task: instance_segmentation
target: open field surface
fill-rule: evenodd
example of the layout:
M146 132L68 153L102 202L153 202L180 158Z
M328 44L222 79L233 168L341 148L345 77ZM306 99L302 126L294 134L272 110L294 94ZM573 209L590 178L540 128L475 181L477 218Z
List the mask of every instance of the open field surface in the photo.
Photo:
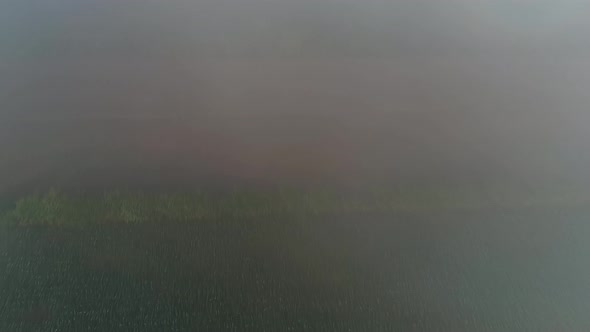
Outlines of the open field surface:
M0 331L183 331L206 330L233 331L422 331L427 330L450 331L586 331L590 326L586 310L590 304L590 271L587 266L590 211L582 205L542 205L540 198L518 206L465 204L462 208L451 200L427 200L425 194L377 209L348 197L337 200L334 195L292 193L284 196L244 193L211 195L183 194L149 194L113 192L98 196L73 196L53 191L46 194L24 198L5 212L17 221L0 225ZM180 209L198 202L211 204ZM161 211L150 218L144 214Z

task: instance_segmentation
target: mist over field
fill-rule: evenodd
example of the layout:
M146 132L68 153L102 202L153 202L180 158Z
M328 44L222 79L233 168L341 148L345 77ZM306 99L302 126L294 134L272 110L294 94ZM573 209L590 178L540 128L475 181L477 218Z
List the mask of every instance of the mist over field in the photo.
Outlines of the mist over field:
M585 147L590 140L587 129L590 80L589 23L584 14L590 6L587 1L362 1L337 0L309 1L250 0L192 1L25 1L0 2L0 189L5 192L28 186L79 186L110 183L119 185L219 183L237 181L252 183L308 182L346 185L377 182L464 183L587 183L590 154Z
M0 0L0 331L590 331L589 209L590 205L590 0Z

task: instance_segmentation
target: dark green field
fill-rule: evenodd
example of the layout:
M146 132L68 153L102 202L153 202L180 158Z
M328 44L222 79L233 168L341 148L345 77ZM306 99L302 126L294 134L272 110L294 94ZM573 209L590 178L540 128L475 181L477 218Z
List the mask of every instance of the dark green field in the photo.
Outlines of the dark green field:
M587 331L590 327L587 310L590 305L590 270L587 263L590 211L578 200L574 205L573 196L560 200L540 195L525 201L516 197L483 201L470 194L471 200L454 200L433 192L409 195L338 196L328 193L268 193L236 192L211 195L191 193L173 194L111 193L75 196L54 191L47 194L29 196L7 205L0 230L0 331Z

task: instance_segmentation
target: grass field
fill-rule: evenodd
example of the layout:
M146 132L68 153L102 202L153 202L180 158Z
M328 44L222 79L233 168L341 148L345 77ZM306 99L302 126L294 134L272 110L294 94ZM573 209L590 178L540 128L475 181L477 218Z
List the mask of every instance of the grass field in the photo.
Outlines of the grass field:
M589 272L587 259L590 249L587 239L590 233L588 196L573 190L445 190L405 188L397 190L376 190L357 193L323 190L247 190L167 193L116 191L84 194L54 190L6 202L0 230L0 331L282 331L286 330L307 331L587 331L590 321L586 311L590 304Z
M477 190L409 189L375 190L361 194L343 193L335 191L271 190L262 191L248 190L236 190L216 193L204 192L150 193L135 191L111 191L98 194L70 194L53 189L43 194L34 194L23 197L7 205L1 215L1 221L5 224L32 225L38 224L61 225L77 225L107 223L130 223L176 221L192 221L218 219L230 220L234 219L293 216L310 216L353 213L378 213L398 211L429 211L459 209L519 208L583 206L590 203L590 196L577 191L565 190L537 191L499 190Z

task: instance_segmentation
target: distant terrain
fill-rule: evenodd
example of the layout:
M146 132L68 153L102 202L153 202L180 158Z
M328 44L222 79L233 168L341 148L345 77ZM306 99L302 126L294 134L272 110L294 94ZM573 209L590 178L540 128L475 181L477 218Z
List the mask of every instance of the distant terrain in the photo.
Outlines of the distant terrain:
M402 188L393 189L369 190L362 192L340 192L333 190L290 190L286 189L264 190L236 190L212 192L201 191L161 193L134 191L106 191L101 194L65 193L54 189L44 194L32 194L4 204L4 211L1 217L2 223L25 225L47 224L52 225L71 225L214 220L284 218L296 216L309 217L337 215L382 214L401 212L428 213L455 211L485 211L491 209L549 209L578 208L590 205L590 194L568 190L530 191L499 189L492 189L476 191L472 189L454 190L439 188Z

